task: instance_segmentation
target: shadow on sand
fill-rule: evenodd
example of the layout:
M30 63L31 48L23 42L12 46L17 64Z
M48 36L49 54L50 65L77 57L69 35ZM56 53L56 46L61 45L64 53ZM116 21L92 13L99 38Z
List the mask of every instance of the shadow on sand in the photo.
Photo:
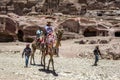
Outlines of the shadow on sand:
M44 73L50 74L50 73L54 75L52 76L58 76L58 75L55 71L49 70L39 69L39 71L46 72Z
M42 66L44 65L38 64L30 64L33 66Z

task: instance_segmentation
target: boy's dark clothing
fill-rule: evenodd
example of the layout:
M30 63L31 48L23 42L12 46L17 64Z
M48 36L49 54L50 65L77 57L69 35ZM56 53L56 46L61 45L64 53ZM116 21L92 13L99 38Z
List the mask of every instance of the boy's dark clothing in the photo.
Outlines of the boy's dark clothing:
M100 50L99 49L95 49L94 51L94 55L99 55L100 54Z
M31 52L31 48L27 47L26 47L23 52L22 54L22 58L25 54L25 63L26 67L28 67L29 57Z

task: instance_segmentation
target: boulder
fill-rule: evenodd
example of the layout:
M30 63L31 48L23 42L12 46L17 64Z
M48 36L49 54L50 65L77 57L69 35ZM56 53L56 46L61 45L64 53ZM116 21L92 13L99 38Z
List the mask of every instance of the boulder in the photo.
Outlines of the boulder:
M110 42L107 40L101 40L100 39L99 44L108 44Z

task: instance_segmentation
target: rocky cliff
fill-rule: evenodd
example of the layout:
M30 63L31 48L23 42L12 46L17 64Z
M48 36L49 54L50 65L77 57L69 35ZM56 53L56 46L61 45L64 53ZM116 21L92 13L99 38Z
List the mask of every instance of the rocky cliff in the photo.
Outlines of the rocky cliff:
M1 0L0 3L0 13L5 14L9 12L13 12L19 15L23 15L32 11L33 13L34 11L39 13L40 14L49 14L56 13L60 12L59 13L79 15L85 14L85 11L88 10L97 10L95 9L99 10L97 9L102 10L109 10L107 9L111 10L118 9L120 8L120 1L118 0Z

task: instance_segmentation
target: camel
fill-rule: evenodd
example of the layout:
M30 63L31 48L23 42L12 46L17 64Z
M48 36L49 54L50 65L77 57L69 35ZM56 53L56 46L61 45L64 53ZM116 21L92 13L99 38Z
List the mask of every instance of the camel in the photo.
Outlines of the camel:
M44 61L44 71L45 69L45 61L46 55L49 55L50 57L48 67L47 69L49 70L49 66L51 61L52 63L53 71L55 71L54 68L53 55L57 54L55 55L60 56L58 54L59 46L61 46L61 42L60 44L63 32L63 30L58 30L56 34L56 39L57 37L56 42L54 46L50 45L46 46L45 44L43 48L40 48L40 47L36 45L36 41L33 41L32 43L32 47L33 53L32 51L31 57L30 64L32 64L32 59L34 64L35 64L34 57L34 56L36 49L38 49L42 51L41 62L41 64L42 66Z
M41 51L42 54L45 52L45 44L44 44L41 46L37 44L37 42L36 39L31 43L31 47L32 47L32 53L31 53L30 64L32 64L33 61L33 64L35 65L35 60L34 60L34 56L37 49ZM41 37L45 38L45 33L46 33L45 29L41 27L38 27L41 28L42 31L43 31L43 33ZM42 60L41 60L41 65L42 65ZM41 58L42 59L42 58Z
M31 45L32 48L31 59L30 59L30 64L32 64L33 61L33 64L35 65L35 60L34 60L34 56L37 49L40 50L42 54L45 52L45 45L44 44L42 46L41 45L38 45L37 41L36 40L33 41ZM42 60L41 60L41 65L42 65ZM44 38L45 37L44 35L42 37ZM42 58L41 58L42 59Z
M61 45L60 41L61 43L61 39L63 34L63 30L58 30L58 33L56 33L56 37L57 37L55 45L51 44L48 44L46 48L46 53L45 53L42 55L43 57L42 56L44 64L43 67L44 65L44 71L45 69L45 61L46 55L49 55L50 56L49 63L48 62L47 70L49 70L50 63L52 62L52 67L54 72L55 71L54 66L53 55L57 55L58 56L59 45L60 47Z

